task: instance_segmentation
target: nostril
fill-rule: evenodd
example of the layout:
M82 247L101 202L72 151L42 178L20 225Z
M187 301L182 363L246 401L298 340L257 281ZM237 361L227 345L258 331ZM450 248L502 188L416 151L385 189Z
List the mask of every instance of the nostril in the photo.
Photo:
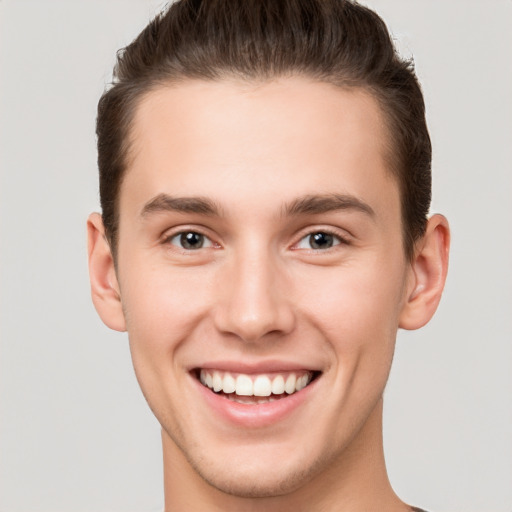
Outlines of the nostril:
M235 306L229 310L221 313L216 317L215 321L217 329L224 334L230 334L247 343L256 343L288 334L294 329L295 323L295 318L292 311L285 311L285 308L276 306L271 309L265 310L262 308L251 311L246 311L250 308L243 308L239 306Z

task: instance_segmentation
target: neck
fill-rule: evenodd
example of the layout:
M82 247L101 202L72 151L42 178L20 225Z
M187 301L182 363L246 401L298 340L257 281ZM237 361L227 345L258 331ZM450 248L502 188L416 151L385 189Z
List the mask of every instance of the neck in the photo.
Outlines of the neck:
M384 459L382 435L382 400L380 400L365 424L343 452L342 456L335 460L325 469L299 488L289 494L268 497L248 498L227 494L213 487L202 479L190 465L182 452L164 430L162 434L164 467L165 512L179 512L185 510L189 512L202 512L206 510L213 512L276 512L284 510L333 512L341 510L345 512L359 512L365 510L378 510L382 512L410 512L411 508L401 502L392 489L386 471Z

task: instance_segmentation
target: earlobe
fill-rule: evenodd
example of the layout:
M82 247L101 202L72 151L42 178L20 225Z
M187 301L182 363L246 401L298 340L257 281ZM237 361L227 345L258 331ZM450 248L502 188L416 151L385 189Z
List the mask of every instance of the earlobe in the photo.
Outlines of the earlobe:
M92 300L97 311L103 322L112 329L119 331L126 331L126 326L122 306L119 286L115 270L114 262L109 244L106 239L102 219L100 213L94 213L89 216L87 223L89 275L90 279Z
M427 323L432 318L440 301L446 278L448 265L450 236L448 222L444 216L436 214L429 219L424 237L418 242L414 259L412 263L412 280L405 303L400 316L399 327L410 330L418 329Z

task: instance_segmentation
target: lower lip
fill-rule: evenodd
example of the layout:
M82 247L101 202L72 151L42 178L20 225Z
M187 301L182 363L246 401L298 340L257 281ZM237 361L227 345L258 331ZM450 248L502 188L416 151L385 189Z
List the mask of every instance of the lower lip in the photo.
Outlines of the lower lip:
M301 390L285 397L274 401L260 404L244 404L232 401L221 394L214 393L202 384L194 377L192 377L200 393L211 409L218 415L229 422L242 427L253 428L259 428L269 426L283 420L292 414L302 406L307 400L316 386L318 378Z

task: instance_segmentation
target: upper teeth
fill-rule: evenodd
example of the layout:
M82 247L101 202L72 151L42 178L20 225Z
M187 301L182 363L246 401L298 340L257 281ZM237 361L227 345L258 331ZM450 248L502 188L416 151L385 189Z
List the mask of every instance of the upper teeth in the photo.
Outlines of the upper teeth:
M200 382L216 392L222 391L227 394L234 393L241 396L269 396L272 394L278 395L286 393L291 394L302 389L308 385L312 377L312 373L308 372L281 374L274 375L271 377L265 374L257 375L238 374L235 376L227 372L223 372L215 370L208 370L202 369L200 372Z

